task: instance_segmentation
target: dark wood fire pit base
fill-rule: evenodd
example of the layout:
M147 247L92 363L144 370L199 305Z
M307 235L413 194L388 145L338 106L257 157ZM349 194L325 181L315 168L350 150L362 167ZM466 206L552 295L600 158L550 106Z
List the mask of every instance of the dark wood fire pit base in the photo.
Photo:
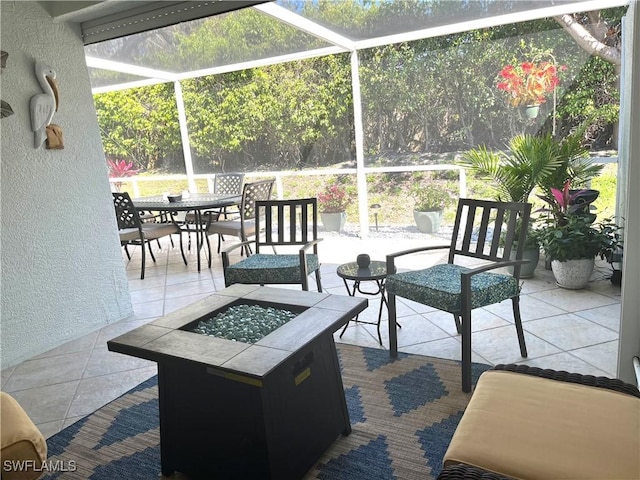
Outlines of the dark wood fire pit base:
M265 287L235 285L108 342L110 350L158 362L158 376L162 474L167 475L179 471L194 479L247 478L293 479L302 477L339 435L351 431L333 333L367 306L365 299ZM239 301L301 312L296 317L254 344L241 343L182 330L185 326Z

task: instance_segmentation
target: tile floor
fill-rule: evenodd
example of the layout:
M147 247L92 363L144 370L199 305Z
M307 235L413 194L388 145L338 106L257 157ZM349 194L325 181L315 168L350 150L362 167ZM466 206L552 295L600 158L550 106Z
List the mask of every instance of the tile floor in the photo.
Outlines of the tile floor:
M140 281L139 249L130 262L123 256L126 266L134 312L132 316L2 371L2 389L15 397L47 437L95 410L156 373L155 363L107 351L107 340L224 288L221 263L218 255L214 254L213 267L197 273L194 251L188 253L189 266L184 266L177 247L172 249L167 241L160 252L155 247L157 263L148 262L146 278ZM515 362L588 374L614 376L616 372L620 310L620 289L605 279L607 265L599 267L587 289L576 291L563 290L556 287L551 273L540 264L533 279L524 280L521 306L529 358L525 360L520 357L509 301L474 311L472 344L474 361L490 364ZM460 342L451 316L403 299L398 299L399 320L402 326L398 333L399 351L453 359L460 359ZM384 260L385 254L422 244L408 238L391 240L330 237L320 244L323 286L331 294L346 295L344 284L335 273L338 264L354 260L358 253L367 252L375 259ZM386 317L383 313L382 332L383 346L378 345L375 325L351 323L341 339L336 332L336 341L387 349L388 339ZM415 268L419 263L426 266L440 260L432 254L414 258L411 263L398 263L399 268ZM359 318L364 321L375 321L380 300L369 296L370 306Z

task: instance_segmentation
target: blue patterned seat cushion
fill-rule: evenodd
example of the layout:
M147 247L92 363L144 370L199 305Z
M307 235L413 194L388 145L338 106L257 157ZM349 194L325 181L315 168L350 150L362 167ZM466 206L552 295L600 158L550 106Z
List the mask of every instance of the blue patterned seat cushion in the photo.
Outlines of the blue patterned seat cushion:
M299 255L295 254L254 254L228 267L225 273L226 284L229 285L237 283L252 284L278 284L301 283L301 279ZM318 256L314 254L306 254L307 259L308 273L313 272L319 268L319 263Z
M426 269L400 273L388 276L386 282L386 291L404 298L445 311L453 313L460 312L461 306L461 273L470 269L458 265L444 264L434 266ZM517 295L520 289L516 279L509 275L485 272L474 275L471 281L472 296L471 309L497 303Z

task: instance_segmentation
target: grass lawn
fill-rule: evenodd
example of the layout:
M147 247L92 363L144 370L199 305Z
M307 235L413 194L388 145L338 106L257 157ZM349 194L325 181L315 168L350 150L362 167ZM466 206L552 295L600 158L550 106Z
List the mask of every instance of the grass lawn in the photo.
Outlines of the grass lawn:
M458 198L458 173L454 171L436 171L432 172L397 173L383 173L367 174L368 194L368 205L379 204L378 219L381 224L404 225L413 223L413 208L414 202L411 192L413 186L428 182L437 181L445 185L454 198ZM354 174L336 176L311 176L283 177L282 181L284 198L301 198L315 196L322 190L327 183L337 181L344 184L350 196L350 204L347 210L347 222L357 223L358 219L358 209L356 179ZM615 216L615 207L617 164L607 164L600 176L592 181L591 187L600 191L599 197L594 204L599 219ZM158 195L169 192L178 193L188 189L187 180L165 180L167 181L138 182L140 196ZM467 197L493 199L494 195L492 187L486 180L480 180L469 174L467 174ZM452 222L455 215L455 201L445 212L445 222ZM196 181L199 193L208 191L207 181L200 179ZM133 188L130 182L124 182L120 190L130 192L133 196ZM440 163L454 163L452 153L441 158ZM530 200L534 203L534 210L543 206L544 202L534 197ZM374 221L374 211L370 209L370 222ZM251 177L249 181L258 179Z

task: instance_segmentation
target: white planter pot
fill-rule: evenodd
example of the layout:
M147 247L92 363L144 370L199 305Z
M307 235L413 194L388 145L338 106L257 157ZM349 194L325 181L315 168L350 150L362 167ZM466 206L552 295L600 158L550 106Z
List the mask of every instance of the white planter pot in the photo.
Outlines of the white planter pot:
M346 221L346 212L331 213L321 212L320 214L321 220L326 231L334 231L338 232L343 229Z
M441 223L443 215L443 211L418 211L414 210L413 214L415 222L419 231L423 233L433 233L437 232L440 228Z
M562 288L569 289L581 289L585 287L589 281L594 269L595 258L588 259L570 260L562 262L555 260L551 262L552 271L556 280L557 285Z

